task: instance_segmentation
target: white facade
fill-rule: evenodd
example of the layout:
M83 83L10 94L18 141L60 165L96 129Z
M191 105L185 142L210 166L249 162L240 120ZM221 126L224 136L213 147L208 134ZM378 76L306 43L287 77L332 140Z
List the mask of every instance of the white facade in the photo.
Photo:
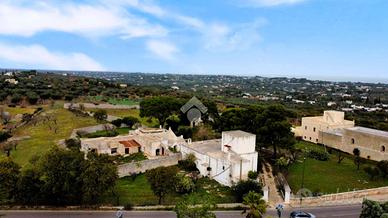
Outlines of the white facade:
M303 140L312 142L313 143L322 143L322 131L325 131L333 129L344 128L349 128L354 127L355 123L353 122L355 121L345 120L344 116L344 112L338 111L324 111L324 116L308 117L302 117L302 126L295 129L294 133L301 136Z
M239 131L228 131L222 133L222 139L210 140L195 142L190 142L190 139L186 145L181 145L180 150L183 157L189 154L194 154L196 157L196 165L202 176L208 176L223 185L230 186L239 181L247 179L249 171L257 171L258 154L255 150L256 135L252 134L237 130Z
M110 137L106 137L86 139L81 139L81 150L85 152L91 151L96 152L100 154L121 155L126 155L138 152L142 152L149 157L151 157L167 155L170 147L174 148L178 148L180 145L185 143L184 137L177 137L171 129L167 130L166 129L148 128L136 129L138 130L129 131L128 135L122 136Z

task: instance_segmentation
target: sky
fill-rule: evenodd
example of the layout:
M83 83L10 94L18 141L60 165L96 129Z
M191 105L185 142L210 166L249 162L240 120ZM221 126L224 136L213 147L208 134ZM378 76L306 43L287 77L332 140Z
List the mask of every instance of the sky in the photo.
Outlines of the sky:
M105 71L165 73L208 74L303 77L314 79L388 82L388 0L382 0L72 0L0 0L0 68Z

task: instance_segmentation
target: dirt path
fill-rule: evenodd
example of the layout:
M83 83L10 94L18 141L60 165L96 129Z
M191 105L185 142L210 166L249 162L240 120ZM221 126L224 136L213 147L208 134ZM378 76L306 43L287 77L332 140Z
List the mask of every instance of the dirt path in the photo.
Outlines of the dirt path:
M264 173L263 174L265 182L269 189L269 200L268 204L272 207L276 207L277 204L285 202L284 201L282 197L278 191L276 185L275 179L272 173L272 168L270 164L266 163L264 163L263 170Z

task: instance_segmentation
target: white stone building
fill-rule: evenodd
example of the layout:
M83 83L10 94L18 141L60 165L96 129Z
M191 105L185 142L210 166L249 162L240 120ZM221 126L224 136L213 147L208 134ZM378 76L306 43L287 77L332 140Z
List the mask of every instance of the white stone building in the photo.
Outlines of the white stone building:
M239 181L247 179L249 171L257 171L258 158L258 154L255 149L256 139L256 135L238 130L236 131L230 131L222 132L222 139L193 142L189 139L187 144L183 144L179 147L183 157L189 154L194 154L196 158L196 165L202 176L208 176L223 185L230 186Z
M85 152L96 152L100 154L119 155L128 155L133 153L142 152L149 157L151 157L167 155L170 147L178 149L181 144L186 143L183 137L177 137L171 129L167 130L166 129L152 128L140 128L140 129L129 131L128 135L119 136L113 137L105 137L86 139L81 139L81 150Z
M347 128L354 127L355 124L354 121L346 120L344 119L345 113L340 111L334 111L324 111L324 116L307 117L303 117L301 126L296 128L294 132L296 136L301 136L303 140L308 141L315 143L322 143L321 137L322 131L341 128Z

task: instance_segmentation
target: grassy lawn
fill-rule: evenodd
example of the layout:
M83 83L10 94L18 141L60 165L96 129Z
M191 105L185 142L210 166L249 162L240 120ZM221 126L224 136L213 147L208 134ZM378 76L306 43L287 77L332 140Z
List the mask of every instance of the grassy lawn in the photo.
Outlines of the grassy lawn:
M130 116L138 118L142 124L147 126L150 127L158 127L159 125L159 123L157 119L153 118L151 119L147 117L140 117L140 110L138 109L106 109L106 110L109 116L110 115L115 116L123 118L124 117ZM92 111L97 111L95 110L89 110Z
M60 107L54 107L53 109L49 109L45 110L45 113L56 117L58 129L56 134L53 130L49 130L49 125L46 123L41 121L35 126L31 124L22 127L18 129L15 133L15 135L20 136L31 136L31 138L26 140L20 141L17 147L17 149L11 152L11 155L16 162L22 166L26 166L31 158L36 155L41 155L45 153L52 146L56 146L56 142L61 139L69 137L73 129L78 128L89 126L98 124L93 118L89 117L77 117L72 113Z
M13 116L14 116L18 114L22 114L26 113L31 114L35 111L37 107L24 107L24 108L17 106L19 107L11 107L5 106L3 107L4 111L10 112L9 113Z
M154 195L148 182L144 174L140 174L135 177L126 177L119 179L116 188L117 192L120 193L119 201L120 205L125 205L129 203L136 205L156 205L158 202L158 198ZM234 202L234 198L232 195L229 187L222 186L215 181L204 178L200 178L197 183L197 187L196 191L191 194L200 199L207 198L211 198L216 203L229 203ZM175 194L170 194L164 199L163 204L173 205L179 201L185 196L174 193ZM117 202L117 199L113 197L106 198L106 202Z
M116 130L119 134L120 135L128 135L128 134L131 129L132 128L126 127L120 127L122 128L117 128Z
M378 178L372 181L369 179L368 175L364 172L363 168L371 164L372 163L365 163L360 166L360 170L358 170L352 158L346 157L339 165L337 162L337 156L335 151L332 155L331 153L329 161L319 161L314 159L308 158L305 163L305 172L304 187L314 192L331 193L350 191L354 189L364 189L384 186L388 186L388 179ZM302 180L303 168L303 162L300 160L290 166L287 179L294 193L295 193L300 189ZM298 142L297 147L301 148L320 149L324 149L324 147L304 142Z

